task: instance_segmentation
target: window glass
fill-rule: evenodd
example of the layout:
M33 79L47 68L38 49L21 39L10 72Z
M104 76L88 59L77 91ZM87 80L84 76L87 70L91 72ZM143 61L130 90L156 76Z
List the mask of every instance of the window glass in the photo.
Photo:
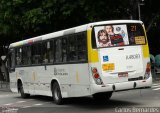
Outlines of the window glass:
M31 56L30 47L29 46L26 46L22 47L22 65L27 65L31 64Z
M77 46L78 56L78 60L81 61L85 61L87 56L87 52L86 49L87 51L86 37L85 33L80 33L82 34L78 34L77 37Z
M128 29L129 44L132 45L138 45L145 44L146 43L145 36L143 28L141 24L135 24L137 23L133 24L127 24L127 29L128 27L127 31Z
M40 64L57 63L65 63L80 62L87 61L87 41L86 34L84 31L83 33L79 33L65 36L56 38L51 40L46 41L39 43L34 44L27 46L26 46L19 48L16 49L16 65L32 65L30 64L36 65Z
M11 48L9 57L8 62L9 64L8 65L11 69L15 68L15 49L12 49Z
M43 63L53 63L54 58L53 57L53 41L46 41L48 42L43 42L42 45L42 59Z
M56 39L54 43L55 45L55 63L59 63L62 62L62 50L61 46L62 48L62 43L61 39Z
M69 43L68 47L69 47L68 53L69 61L72 62L77 61L78 60L77 51L77 38L74 36L70 36L68 37L69 39Z
M17 66L22 65L22 48L16 48L16 64Z
M49 59L48 57L47 46L47 42L43 42L42 45L42 54L43 52L42 57L42 63L48 63Z
M47 49L49 56L49 63L53 63L54 61L54 49L53 40L52 40L48 42L47 45Z
M62 39L62 60L63 62L67 62L67 39L69 38L65 37L63 38Z
M119 24L107 25L99 26L95 26L93 30L94 33L93 33L92 37L96 39L96 43L97 47L110 47L117 46L134 45L144 44L146 43L145 40L145 36L143 28L141 24L133 23L129 24ZM91 45L94 45L94 42L92 42L93 44Z
M42 63L41 52L41 43L36 43L38 44L34 44L31 46L32 60L32 64L41 64Z

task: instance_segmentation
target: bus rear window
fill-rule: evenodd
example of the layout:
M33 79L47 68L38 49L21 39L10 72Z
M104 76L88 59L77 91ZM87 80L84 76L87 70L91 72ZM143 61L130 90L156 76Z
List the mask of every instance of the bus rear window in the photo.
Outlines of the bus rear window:
M93 45L97 45L95 46L99 48L104 47L108 47L113 46L113 47L117 46L121 46L136 45L142 45L146 43L146 40L144 31L142 25L137 23L130 23L128 24L111 24L100 26L94 26L92 38L92 41ZM97 44L94 44L95 43Z

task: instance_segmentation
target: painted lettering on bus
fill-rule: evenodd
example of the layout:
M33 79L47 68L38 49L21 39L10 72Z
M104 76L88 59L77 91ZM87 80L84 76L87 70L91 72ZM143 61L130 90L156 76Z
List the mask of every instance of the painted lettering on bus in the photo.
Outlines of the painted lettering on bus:
M65 69L55 68L54 69L54 75L60 75L65 76L63 75L68 75L68 74Z
M136 54L132 55L126 55L126 60L136 59L140 59L140 54Z

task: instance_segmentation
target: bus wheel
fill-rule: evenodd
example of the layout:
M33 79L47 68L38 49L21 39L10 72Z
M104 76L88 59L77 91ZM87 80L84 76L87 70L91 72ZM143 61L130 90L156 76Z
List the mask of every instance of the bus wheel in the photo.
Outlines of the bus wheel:
M104 93L97 93L93 95L93 98L97 101L103 102L108 101L111 97L113 92L106 92Z
M52 94L54 102L59 105L63 104L63 100L60 89L59 85L56 81L54 84L53 82L52 90Z
M19 91L21 95L22 98L27 98L31 95L29 94L24 93L23 84L21 83L19 83Z

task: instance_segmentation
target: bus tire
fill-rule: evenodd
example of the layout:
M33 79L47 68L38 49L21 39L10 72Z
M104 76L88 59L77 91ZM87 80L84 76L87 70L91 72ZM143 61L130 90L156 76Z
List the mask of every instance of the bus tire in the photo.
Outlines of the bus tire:
M93 94L93 98L97 101L103 102L108 101L109 101L109 100L111 97L113 92L102 92L104 93L99 93Z
M54 102L58 105L64 104L63 103L63 98L62 97L60 88L58 83L56 82L55 82L51 85L53 85L52 88L52 95Z
M24 93L23 85L20 81L19 86L19 91L21 95L22 98L27 98L31 95L30 94Z

